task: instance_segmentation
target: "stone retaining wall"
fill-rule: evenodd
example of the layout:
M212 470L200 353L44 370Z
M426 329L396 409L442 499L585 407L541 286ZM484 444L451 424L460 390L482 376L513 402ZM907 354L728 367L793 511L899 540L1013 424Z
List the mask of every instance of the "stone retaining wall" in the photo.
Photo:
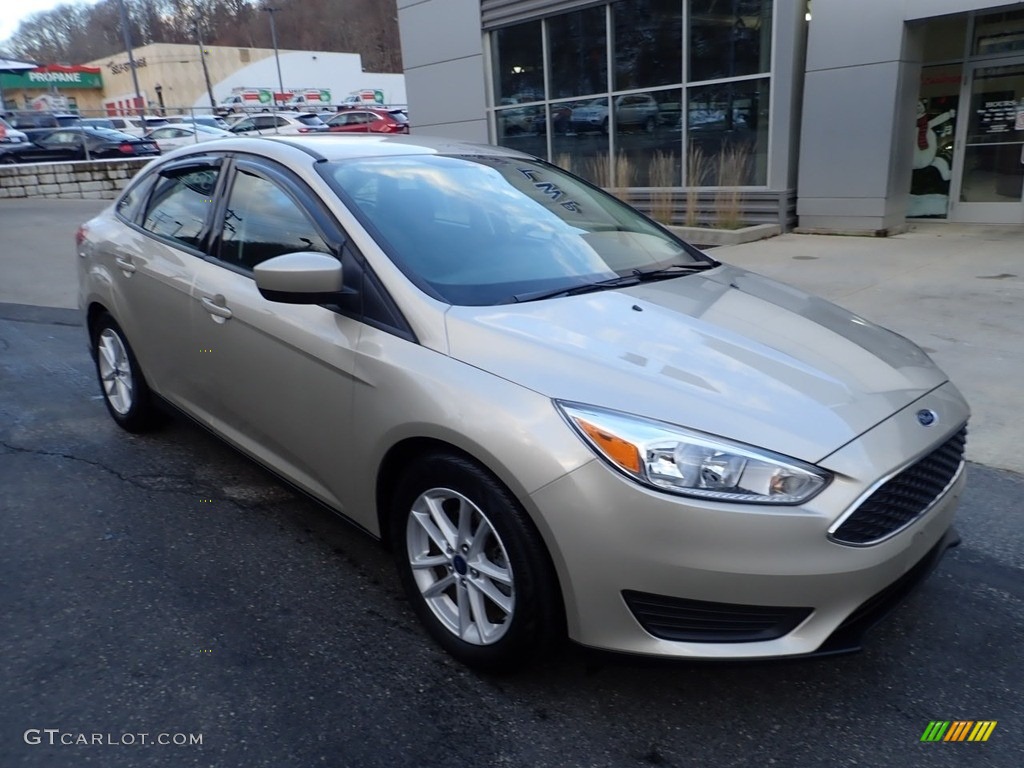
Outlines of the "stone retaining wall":
M70 162L9 165L0 165L0 198L26 198L33 197L58 198L113 199L135 173L148 162L149 158L99 160L84 162Z

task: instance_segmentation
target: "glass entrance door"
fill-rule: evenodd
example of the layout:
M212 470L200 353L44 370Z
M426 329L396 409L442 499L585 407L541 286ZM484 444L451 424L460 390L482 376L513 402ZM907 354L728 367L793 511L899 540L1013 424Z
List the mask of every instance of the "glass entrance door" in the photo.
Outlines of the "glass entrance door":
M959 153L962 160L954 179L954 193L951 217L958 221L997 223L1024 223L1024 84L1024 59L1017 58L968 65L965 92L959 103L967 107L966 119L960 122L957 146L964 148Z

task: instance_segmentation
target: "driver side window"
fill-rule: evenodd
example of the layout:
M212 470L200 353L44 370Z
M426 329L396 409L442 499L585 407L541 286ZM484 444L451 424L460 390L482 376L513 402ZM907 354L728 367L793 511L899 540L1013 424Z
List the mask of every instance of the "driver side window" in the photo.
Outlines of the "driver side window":
M250 272L259 263L275 256L301 251L316 251L330 254L331 250L321 237L308 216L292 198L277 184L247 170L240 169L235 176L226 208L219 257L223 261Z

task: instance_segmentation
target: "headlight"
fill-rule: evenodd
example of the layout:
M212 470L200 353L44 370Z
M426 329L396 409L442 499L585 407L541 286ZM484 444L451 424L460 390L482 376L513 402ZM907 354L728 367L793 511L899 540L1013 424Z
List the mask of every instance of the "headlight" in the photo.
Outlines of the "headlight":
M809 464L775 453L673 425L591 406L556 401L556 405L568 422L593 449L617 469L644 485L677 494L719 501L765 504L795 505L805 502L822 490L831 478L829 474Z

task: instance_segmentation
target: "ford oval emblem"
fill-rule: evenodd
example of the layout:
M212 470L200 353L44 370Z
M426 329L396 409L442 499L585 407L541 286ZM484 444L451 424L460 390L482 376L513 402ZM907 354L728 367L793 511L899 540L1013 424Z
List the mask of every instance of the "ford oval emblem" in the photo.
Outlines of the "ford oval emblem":
M938 421L938 417L936 413L929 409L923 409L918 411L916 415L918 421L922 426L929 427L933 425Z

